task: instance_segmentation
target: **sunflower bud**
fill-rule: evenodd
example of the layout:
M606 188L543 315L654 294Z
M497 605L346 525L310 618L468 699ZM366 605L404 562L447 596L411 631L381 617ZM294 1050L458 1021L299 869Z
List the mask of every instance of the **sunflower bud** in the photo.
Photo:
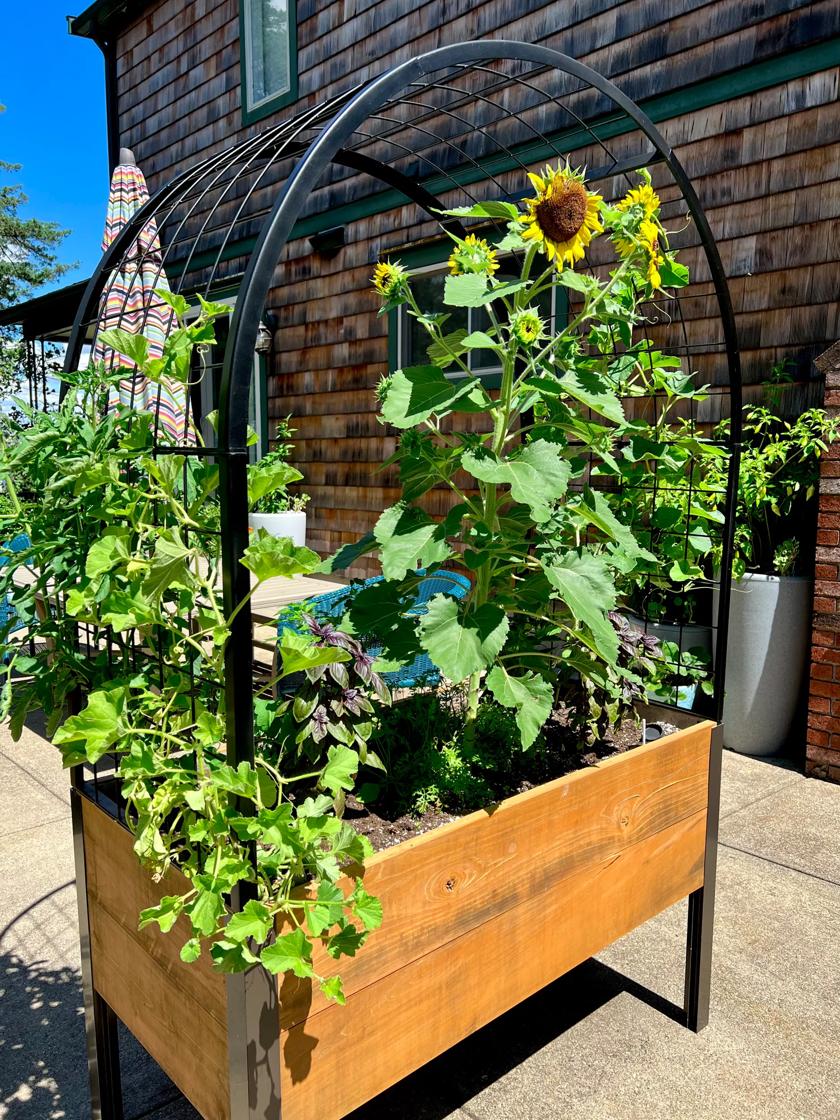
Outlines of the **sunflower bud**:
M448 263L451 274L455 275L470 274L493 275L499 268L496 252L485 239L478 238L474 234L470 234L464 239L458 241L455 248L450 255Z

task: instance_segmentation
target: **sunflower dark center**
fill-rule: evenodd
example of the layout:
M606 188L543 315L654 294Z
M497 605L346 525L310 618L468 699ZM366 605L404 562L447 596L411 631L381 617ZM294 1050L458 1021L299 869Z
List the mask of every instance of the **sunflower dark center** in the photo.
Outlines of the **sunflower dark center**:
M570 240L577 234L584 224L587 207L587 193L583 184L572 182L564 185L550 197L540 202L537 206L535 212L539 227L550 240L557 242L565 242Z

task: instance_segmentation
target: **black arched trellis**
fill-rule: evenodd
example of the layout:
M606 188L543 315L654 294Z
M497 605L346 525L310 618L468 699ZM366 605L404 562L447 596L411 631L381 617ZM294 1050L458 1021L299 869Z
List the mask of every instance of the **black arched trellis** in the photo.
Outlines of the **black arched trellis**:
M604 156L604 165L589 168L589 179L620 179L645 166L665 167L704 257L722 339L710 346L724 358L731 417L728 444L730 455L716 624L714 714L719 723L722 712L741 413L741 382L736 326L723 266L705 215L686 172L650 119L613 84L572 58L542 46L495 40L443 47L403 63L373 81L308 110L182 172L137 213L107 251L86 288L68 346L65 369L76 368L85 343L94 340L102 324L102 295L150 220L160 229L162 247L158 269L177 291L211 294L220 286L239 281L222 373L217 446L209 447L172 446L160 440L156 452L216 456L220 470L221 541L226 613L230 616L249 596L250 576L240 562L248 542L247 433L257 335L287 247L317 210L318 191L331 189L341 205L372 199L367 215L386 212L365 188L378 181L395 209L410 203L439 226L460 232L460 226L437 215L454 193L473 200L467 186L484 183L483 198L505 193L504 176L567 152L593 148ZM231 762L253 762L252 620L247 606L235 615L226 655L227 750ZM689 961L693 979L689 991L689 1022L703 1019L703 977L708 955L702 951L703 903L701 890L689 909ZM650 148L617 156L607 145L608 138L641 134ZM701 351L690 344L679 297L670 308L674 329L682 330L686 360ZM247 1019L254 1007L244 992L229 1005Z

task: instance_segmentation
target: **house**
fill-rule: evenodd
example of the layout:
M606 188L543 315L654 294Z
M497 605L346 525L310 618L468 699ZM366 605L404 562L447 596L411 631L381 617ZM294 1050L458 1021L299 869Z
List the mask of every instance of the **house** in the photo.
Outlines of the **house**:
M70 33L96 40L105 58L109 150L114 163L120 146L132 148L153 192L189 168L302 112L313 111L398 62L443 44L482 38L516 39L549 45L593 66L636 100L659 127L690 175L708 215L730 282L749 398L774 367L789 359L798 381L786 394L792 411L821 400L822 386L811 360L840 336L837 272L840 255L840 7L833 1L772 0L752 7L718 0L672 0L666 5L616 0L524 0L513 8L495 0L405 4L404 0L163 0L98 0L70 22ZM421 248L406 253L408 210L385 192L380 205L394 215L381 222L354 195L351 175L338 190L320 192L297 231L265 312L274 347L258 361L253 415L266 447L278 417L292 414L297 454L311 497L310 544L325 553L367 531L396 493L378 467L395 443L377 422L373 389L384 371L412 355L411 324L397 316L379 317L368 286L373 263L390 252L436 279L446 254L444 242L424 227ZM276 178L236 201L235 231L207 241L211 258L218 247L214 295L232 300L263 215L281 185ZM702 333L707 304L701 299L685 313ZM190 261L198 288L206 261ZM46 330L45 308L39 307L38 329ZM179 252L172 248L173 275L178 275Z

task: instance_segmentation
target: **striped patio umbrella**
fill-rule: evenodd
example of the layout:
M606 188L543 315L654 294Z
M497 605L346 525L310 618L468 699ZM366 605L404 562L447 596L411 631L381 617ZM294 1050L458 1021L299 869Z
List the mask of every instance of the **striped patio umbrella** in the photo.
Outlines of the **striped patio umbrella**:
M148 338L151 357L161 356L165 339L176 324L175 312L156 294L156 289L170 288L162 264L162 254L156 223L152 220L142 230L121 263L121 267L111 275L103 291L99 323L101 331L116 327ZM147 411L156 415L156 429L177 443L188 439L186 387L175 382L152 383L137 371L136 365L128 358L105 346L97 339L92 358L104 362L109 369L123 367L130 372L111 391L109 410L123 404L139 411ZM150 198L146 182L129 149L121 149L119 165L113 171L102 248L104 252L135 213Z

